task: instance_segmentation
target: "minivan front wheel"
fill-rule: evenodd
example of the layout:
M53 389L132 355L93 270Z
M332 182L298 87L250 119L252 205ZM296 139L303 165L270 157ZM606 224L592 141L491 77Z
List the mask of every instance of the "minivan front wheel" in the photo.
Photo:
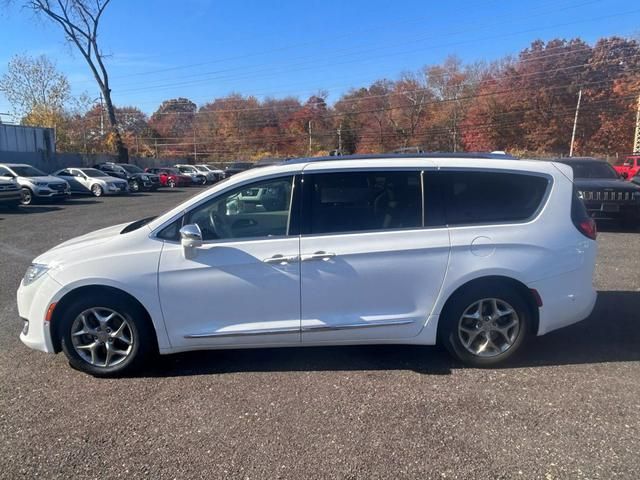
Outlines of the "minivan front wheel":
M86 298L79 299L67 308L63 314L61 321L62 348L70 363L74 368L96 376L116 376L139 367L150 352L152 333L145 318L145 314L139 306L127 299L118 297L106 298L92 295Z
M483 286L476 286L463 291L454 298L444 313L444 325L441 338L444 344L453 355L467 365L475 367L491 367L499 365L517 352L527 337L530 330L531 314L528 306L517 291L508 286L498 284Z

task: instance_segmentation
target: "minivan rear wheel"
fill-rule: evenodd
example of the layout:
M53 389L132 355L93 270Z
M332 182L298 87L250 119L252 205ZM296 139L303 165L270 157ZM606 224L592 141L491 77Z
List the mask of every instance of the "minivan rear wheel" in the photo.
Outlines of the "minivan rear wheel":
M507 285L491 282L486 285L475 285L456 294L449 302L443 316L443 326L440 337L446 348L458 359L466 365L474 367L494 367L504 362L518 351L528 336L531 328L531 313L527 303L516 290Z
M134 302L118 296L104 296L90 295L85 298L79 298L65 309L61 316L60 332L62 348L72 367L98 377L116 376L133 371L142 365L151 352L153 335L143 309Z

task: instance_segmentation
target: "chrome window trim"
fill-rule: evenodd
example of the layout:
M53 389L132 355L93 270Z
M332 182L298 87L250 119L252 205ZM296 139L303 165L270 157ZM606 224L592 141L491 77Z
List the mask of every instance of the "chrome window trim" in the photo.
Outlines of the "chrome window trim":
M290 227L293 192L295 188L295 176L299 174L303 182L305 175L344 172L373 171L414 171L420 173L420 181L422 200L422 226L414 227L366 230L312 234L272 236L206 241L204 245L216 243L240 243L273 239L294 238L303 238L397 232L462 228L477 226L506 226L527 224L537 219L548 202L554 185L554 178L550 173L527 170L465 166L461 167L441 167L437 166L419 167L408 166L396 167L392 166L386 167L379 166L330 168L305 172L309 165L305 165L300 171L288 172L284 174L275 173L240 184L235 184L216 193L216 197L224 194L234 189L265 180L275 179L288 176L292 176L292 191L287 228L287 233ZM425 211L424 202L424 175L430 172L468 172L504 173L542 177L547 180L547 187L538 207L531 216L523 220L490 222L469 223L452 225L424 226ZM203 199L190 207L175 215L151 232L149 238L172 244L180 244L180 241L157 238L159 233L173 222L215 197L211 196Z

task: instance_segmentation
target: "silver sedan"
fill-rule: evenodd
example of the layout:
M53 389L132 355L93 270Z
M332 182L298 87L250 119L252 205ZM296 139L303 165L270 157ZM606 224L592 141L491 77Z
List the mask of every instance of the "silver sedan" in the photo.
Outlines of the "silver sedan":
M104 172L93 168L68 168L57 171L53 175L64 179L69 183L72 193L91 194L97 197L110 194L122 194L128 192L128 181L110 176Z

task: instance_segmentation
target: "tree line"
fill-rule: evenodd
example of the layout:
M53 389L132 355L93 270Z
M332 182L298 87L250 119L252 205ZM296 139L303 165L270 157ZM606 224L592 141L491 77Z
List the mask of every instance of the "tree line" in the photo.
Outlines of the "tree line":
M367 86L350 89L332 104L326 92L320 92L304 100L294 97L260 99L254 96L235 93L198 105L187 97L167 99L150 116L134 105L113 107L117 129L108 128L104 103L86 96L72 98L68 81L46 57L14 57L0 81L0 88L19 114L23 124L56 127L58 150L93 153L118 151L121 141L133 156L183 157L207 161L328 154L332 151L345 154L387 152L415 147L428 151L483 151L502 150L525 155L568 155L579 92L582 98L577 124L574 154L612 156L631 152L640 84L640 45L633 39L610 37L601 39L592 45L580 39L536 41L517 55L489 63L464 63L454 55L439 64L404 73L393 79L380 79Z

